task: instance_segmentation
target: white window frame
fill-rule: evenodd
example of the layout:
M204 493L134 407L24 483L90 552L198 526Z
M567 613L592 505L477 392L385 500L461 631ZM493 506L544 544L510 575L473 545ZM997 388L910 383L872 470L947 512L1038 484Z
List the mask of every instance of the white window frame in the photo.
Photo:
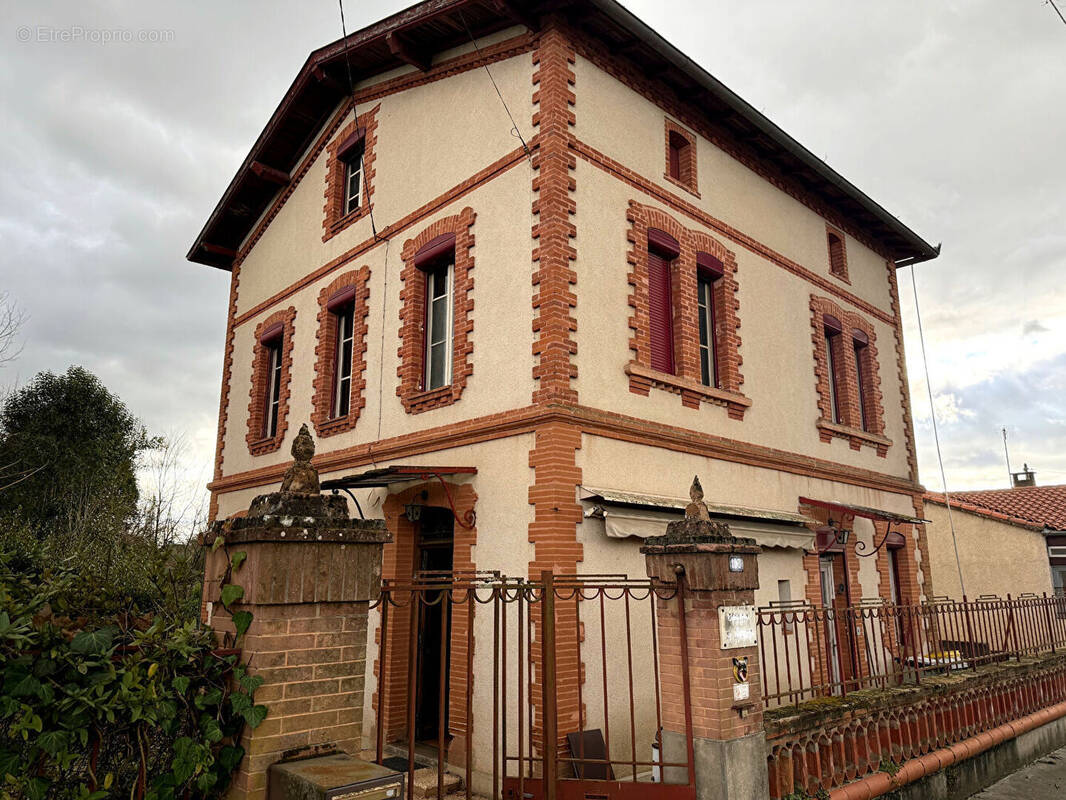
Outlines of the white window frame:
M345 215L352 213L360 207L363 178L363 149L361 144L352 158L345 162L345 194L344 211ZM355 184L354 191L352 184L354 179Z
M714 388L720 388L720 381L717 348L717 332L715 328L716 321L715 317L717 310L715 306L715 279L705 274L700 274L697 279L697 303L698 311L706 329L706 342L700 340L699 347L701 366L701 381L707 386ZM707 369L707 380L703 381L702 369Z
M346 416L350 411L350 399L353 374L354 342L354 300L339 308L335 313L337 328L334 377L332 411L332 418L337 419ZM348 374L343 376L344 357L346 349L348 356ZM349 405L347 410L342 413L342 402L347 397ZM346 320L349 328L345 333L345 324ZM343 383L347 383L347 389L342 388Z
M831 423L842 424L842 417L839 400L834 357L834 340L843 337L838 333L831 333L825 328L824 333L828 371L828 382L830 406L829 410Z
M268 385L266 399L266 418L264 428L265 438L273 438L277 433L280 409L280 384L282 368L283 336L272 340L265 345L268 349L269 361Z
M426 391L432 391L450 385L452 381L452 368L454 341L454 282L455 260L453 255L446 260L437 261L426 270L426 287L423 385ZM443 264L446 271L444 300L445 318L444 329L445 337L438 342L432 340L434 317L434 300L432 292L436 274L441 270ZM432 385L431 378L434 364L433 359L433 348L434 344L444 344L443 351L444 364L442 374L442 383L438 386Z

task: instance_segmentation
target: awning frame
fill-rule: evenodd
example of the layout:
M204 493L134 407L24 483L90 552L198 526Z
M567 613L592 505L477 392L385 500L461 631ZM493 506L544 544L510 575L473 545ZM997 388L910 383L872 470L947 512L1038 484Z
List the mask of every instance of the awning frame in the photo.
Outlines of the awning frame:
M831 513L836 512L841 515L841 523L839 527L833 526L834 540L819 552L825 552L834 546L838 540L844 517L860 517L876 521L887 522L885 535L879 544L871 549L865 542L855 540L855 552L858 557L873 557L886 546L893 537L893 533L900 534L892 531L892 524L926 524L930 520L880 510L862 506L825 501L802 497L799 504L826 509Z
M375 488L388 487L397 483L416 481L426 481L436 478L444 491L455 523L468 531L476 525L476 511L470 508L460 519L450 490L444 478L445 475L477 475L477 467L397 465L387 467L373 469L345 477L321 481L321 489L331 491L335 494L343 490L355 503L361 518L365 518L358 500L351 490L355 488Z

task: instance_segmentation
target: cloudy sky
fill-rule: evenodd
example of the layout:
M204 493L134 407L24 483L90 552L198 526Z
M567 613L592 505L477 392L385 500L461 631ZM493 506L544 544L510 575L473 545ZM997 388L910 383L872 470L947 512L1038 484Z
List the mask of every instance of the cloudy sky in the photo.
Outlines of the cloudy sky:
M1066 483L1066 71L1066 27L1043 0L886 0L876 3L699 0L627 0L634 12L930 241L943 241L943 256L916 269L932 386L951 488L999 487L1006 482L1001 427L1009 428L1012 462L1033 464L1042 483ZM341 33L336 0L152 3L94 1L31 3L2 0L0 72L0 286L27 314L20 360L0 370L0 389L18 386L38 372L80 363L100 376L153 431L186 437L185 477L200 485L211 476L229 274L184 261L187 248L309 52ZM922 479L929 488L941 488L908 269L900 274ZM349 32L404 7L407 2L346 2ZM103 41L112 32L145 42Z

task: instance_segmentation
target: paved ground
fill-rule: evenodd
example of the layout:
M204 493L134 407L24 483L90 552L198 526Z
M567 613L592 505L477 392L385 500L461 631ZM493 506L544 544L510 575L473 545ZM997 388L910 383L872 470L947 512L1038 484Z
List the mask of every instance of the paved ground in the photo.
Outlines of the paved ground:
M1052 753L1002 780L985 790L972 796L971 800L1063 800L1066 796L1066 747Z

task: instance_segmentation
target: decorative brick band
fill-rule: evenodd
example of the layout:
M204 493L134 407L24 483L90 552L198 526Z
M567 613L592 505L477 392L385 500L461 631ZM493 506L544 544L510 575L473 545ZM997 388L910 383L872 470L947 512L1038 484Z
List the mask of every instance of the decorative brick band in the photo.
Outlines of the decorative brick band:
M739 305L736 255L707 234L686 228L662 210L630 200L627 215L629 223L628 280L632 289L628 302L634 312L628 321L632 334L630 345L637 367L628 369L631 391L646 396L652 386L680 394L684 406L697 409L702 401L725 406L731 418L742 419L750 401L740 393L743 380L741 373ZM651 227L672 235L680 245L680 253L673 263L672 275L673 331L676 375L651 370L651 356L648 251L648 232ZM714 356L718 366L719 387L704 387L701 382L697 253L710 254L722 264L724 274L714 282L716 350Z
M294 330L295 308L290 306L269 316L257 325L255 332L252 378L250 390L247 442L252 455L261 455L273 452L280 448L287 429L288 402L290 395L290 388ZM280 323L282 327L281 367L278 416L275 434L267 438L263 434L266 396L269 385L269 350L260 340L263 333Z
M532 228L532 237L536 242L531 259L537 267L531 279L535 288L533 332L536 336L532 351L538 361L533 370L533 379L539 383L533 393L533 402L577 402L578 396L570 381L577 376L577 367L572 358L577 352L577 344L573 337L577 324L572 312L578 300L573 290L578 278L570 263L577 258L571 241L576 235L576 228L569 218L577 211L573 194L577 186L572 174L577 161L569 149L572 127L575 123L573 85L576 79L572 66L576 57L570 41L558 27L550 27L543 32L533 56L533 103L536 109L532 124L538 129L533 167L536 172L532 187L536 197L531 210L538 217Z
M367 401L364 396L368 323L367 325L370 269L367 265L359 269L341 275L320 291L317 321L313 407L311 417L317 436L326 437L350 430L354 427ZM338 317L328 309L330 299L346 289L354 290L353 307L353 329L351 379L348 414L338 417L333 416L337 362Z
M469 296L475 281L470 273L474 266L474 258L470 251L474 246L473 226L477 215L467 206L459 214L440 219L404 243L402 254L404 265L400 278L403 285L400 294L400 338L397 394L401 400L407 413L419 413L452 404L460 398L474 366L470 357L473 350L472 334L473 322L469 316L475 301ZM455 234L453 288L452 377L449 385L430 391L424 391L425 349L423 328L426 305L426 274L415 264L415 256L424 245L443 234Z
M822 441L829 442L835 437L848 440L852 449L859 450L863 445L875 448L879 456L885 457L892 442L884 437L884 414L876 344L876 334L872 325L855 312L846 311L830 299L812 295L810 301L813 350L820 417L817 423ZM830 367L826 350L825 315L835 316L842 324L845 346L840 347L834 368L840 423L835 421L830 385ZM855 348L851 344L853 330L861 331L869 341L863 349L863 371L867 384L861 393L858 384ZM865 430L862 424L864 413L866 421Z
M666 159L665 179L699 198L697 166L697 140L695 135L669 118L665 118L664 131ZM679 161L679 177L675 178L671 173L670 165L671 157L671 134L684 140L688 145L681 150Z
M341 130L326 147L326 160L325 165L326 179L323 229L323 242L328 240L370 213L372 204L377 118L378 105L360 115ZM347 166L345 161L337 157L337 151L341 144L360 129L363 133L362 177L359 188L360 200L356 209L349 213L345 211Z

